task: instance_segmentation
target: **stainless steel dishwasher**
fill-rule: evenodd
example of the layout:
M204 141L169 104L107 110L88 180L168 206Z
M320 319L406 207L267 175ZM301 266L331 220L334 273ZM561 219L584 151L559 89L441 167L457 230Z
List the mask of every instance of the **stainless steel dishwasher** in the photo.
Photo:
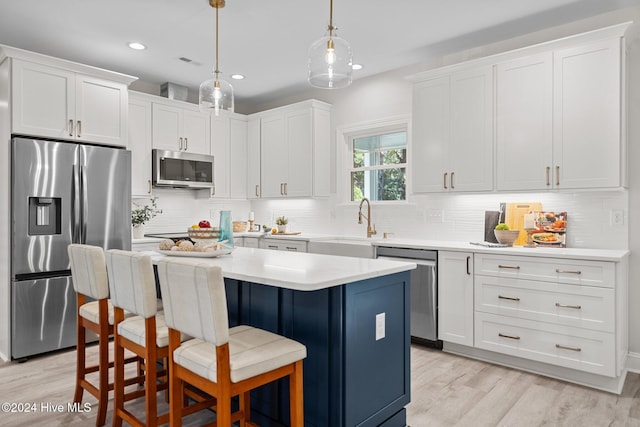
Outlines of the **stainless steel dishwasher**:
M420 249L377 246L376 251L377 258L413 262L417 263L417 268L411 271L410 320L410 330L412 342L426 345L441 349L443 344L437 337L437 251Z

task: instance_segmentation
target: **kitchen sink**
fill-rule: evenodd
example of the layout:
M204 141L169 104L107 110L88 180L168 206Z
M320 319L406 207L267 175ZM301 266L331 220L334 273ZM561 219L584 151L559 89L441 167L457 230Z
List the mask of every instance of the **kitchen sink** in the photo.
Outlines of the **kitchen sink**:
M374 258L375 249L372 243L372 239L362 238L335 238L337 239L319 240L314 240L309 242L308 247L309 252L315 253L366 258Z

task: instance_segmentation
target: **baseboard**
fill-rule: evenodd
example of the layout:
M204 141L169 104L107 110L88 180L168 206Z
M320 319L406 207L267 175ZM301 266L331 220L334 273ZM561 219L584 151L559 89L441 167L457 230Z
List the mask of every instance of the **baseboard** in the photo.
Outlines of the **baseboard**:
M636 373L640 373L640 353L629 352L627 362L627 367L628 371Z

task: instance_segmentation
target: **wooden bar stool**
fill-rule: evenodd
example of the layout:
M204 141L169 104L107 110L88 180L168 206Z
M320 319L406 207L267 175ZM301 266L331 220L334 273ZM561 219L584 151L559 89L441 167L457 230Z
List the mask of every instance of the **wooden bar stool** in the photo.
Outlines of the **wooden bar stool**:
M109 338L113 334L114 312L112 304L108 299L109 293L107 274L104 253L102 247L76 244L70 244L68 248L73 284L77 299L77 317L76 382L73 402L78 403L82 402L83 391L86 390L98 399L98 411L96 421L97 427L105 424L108 401L108 392L113 389L113 383L109 383L108 369L114 365L109 360ZM87 329L98 335L98 344L99 360L97 365L86 366L86 333ZM86 377L88 373L98 372L98 386L94 385ZM128 379L128 383L140 382L140 377ZM127 358L125 362L139 361L137 357ZM142 371L142 365L138 362L138 372Z
M250 390L284 377L289 377L290 408L291 426L304 427L303 404L303 360L306 356L306 347L298 342L267 331L247 326L239 326L229 329L225 286L220 268L203 263L164 259L158 262L158 273L165 313L165 319L169 329L169 352L170 416L171 426L181 426L185 412L183 399L173 397L181 396L187 383L217 398L216 423L218 427L230 426L233 421L240 421L240 426L250 425ZM231 414L231 400L232 396L240 396L240 410ZM180 343L180 331L195 338Z
M123 420L134 426L155 426L169 422L169 412L158 416L157 403L157 391L169 389L166 374L166 369L158 370L157 363L168 357L168 332L162 312L158 312L156 289L153 267L150 257L141 253L118 250L110 250L105 253L111 297L115 312L114 335L115 367L114 409L113 426L121 426ZM124 356L125 348L145 360L145 390L133 390L125 394L124 373ZM142 421L124 406L124 402L144 396L146 420ZM125 310L135 315L124 319Z

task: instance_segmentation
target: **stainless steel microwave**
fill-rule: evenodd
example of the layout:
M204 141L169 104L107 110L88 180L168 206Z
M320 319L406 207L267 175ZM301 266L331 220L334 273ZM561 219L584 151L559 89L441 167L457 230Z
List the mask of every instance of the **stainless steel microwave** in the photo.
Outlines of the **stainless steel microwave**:
M156 149L152 149L152 182L154 186L159 187L190 188L197 189L214 188L214 156L209 155L189 153L181 151L171 151Z

